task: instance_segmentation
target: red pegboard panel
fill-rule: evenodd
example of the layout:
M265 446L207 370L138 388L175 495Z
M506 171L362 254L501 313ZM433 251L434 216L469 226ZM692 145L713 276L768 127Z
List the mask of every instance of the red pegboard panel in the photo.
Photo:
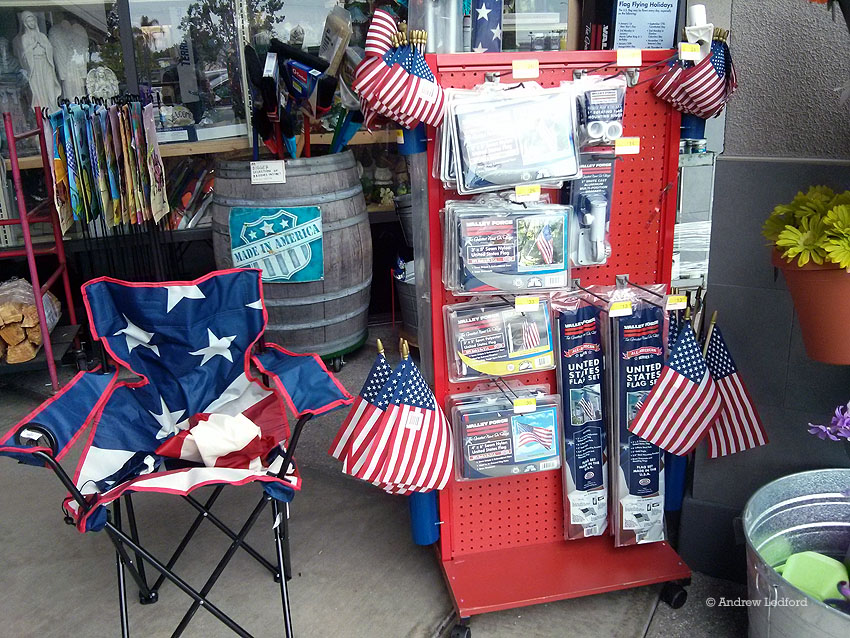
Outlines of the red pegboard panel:
M628 274L635 283L669 282L670 276L678 165L679 113L653 96L646 81L627 91L623 136L641 137L641 152L616 161L615 194L611 213L610 236L613 254L606 265L572 270L585 284L596 283L613 284L616 274ZM440 549L444 561L475 553L564 540L561 471L554 471L479 481L452 482L440 495L440 510L443 523ZM509 83L512 58L526 57L540 60L540 84L549 88L571 78L573 69L589 69L614 62L615 52L556 52L535 54L429 55L429 64L443 87L470 88L483 82L486 71L502 72L504 81ZM447 198L457 198L456 193L447 193L438 179L429 177L432 313L435 383L435 394L442 405L447 395L472 390L477 383L452 384L448 381L442 305L460 301L445 291L442 284L442 236L438 214ZM548 383L554 392L557 387L555 371L514 377L526 384ZM644 65L660 62L671 56L671 51L644 51ZM641 81L657 75L663 67L641 71ZM596 72L610 75L617 70L613 66ZM433 165L433 145L428 145L429 165Z

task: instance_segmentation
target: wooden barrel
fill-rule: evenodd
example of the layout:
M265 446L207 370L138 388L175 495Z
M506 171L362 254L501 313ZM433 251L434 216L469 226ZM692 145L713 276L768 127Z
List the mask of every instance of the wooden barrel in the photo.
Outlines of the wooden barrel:
M264 298L269 317L266 339L296 352L314 352L326 358L338 357L360 347L367 338L367 322L372 276L372 242L368 216L354 156L349 150L339 154L286 161L286 184L251 184L249 161L219 161L216 165L212 209L213 247L218 268L232 268L230 221L231 209L240 207L259 208L318 206L321 211L324 266L324 280L312 282L264 282Z

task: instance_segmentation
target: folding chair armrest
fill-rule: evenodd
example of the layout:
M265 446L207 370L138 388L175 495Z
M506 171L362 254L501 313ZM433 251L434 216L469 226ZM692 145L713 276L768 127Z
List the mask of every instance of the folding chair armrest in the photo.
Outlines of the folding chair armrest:
M280 470L277 475L280 478L284 477L293 458L295 449L305 424L312 418L313 414L304 414L297 421L287 446L286 451L283 457L283 462Z

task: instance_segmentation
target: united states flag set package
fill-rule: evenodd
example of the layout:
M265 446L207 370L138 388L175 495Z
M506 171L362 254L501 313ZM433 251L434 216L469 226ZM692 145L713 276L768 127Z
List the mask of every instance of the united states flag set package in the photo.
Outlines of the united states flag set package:
M603 334L603 346L608 364L606 375L609 391L608 405L610 411L609 456L612 460L609 516L616 547L661 541L665 539L664 518L664 452L654 444L630 432L629 428L660 375L664 364L667 329L667 317L663 305L665 284L649 286L659 297L632 287L609 289L610 294L604 294L604 289L594 287L593 292L612 300L608 312L603 313L606 329Z
M483 479L524 474L561 468L560 434L561 424L561 403L559 395L550 395L546 386L527 386L517 389L492 387L486 390L448 397L448 410L456 437L457 460L455 464L457 480Z
M442 160L441 174L447 186L462 194L495 191L521 184L544 184L574 179L580 175L574 94L570 86L545 89L533 82L507 85L489 82L473 90L448 92L448 101L442 134L440 155Z
M444 256L443 271L446 288L459 296L501 291L512 292L560 289L568 285L570 268L568 249L569 228L572 217L572 207L545 203L534 203L524 206L493 195L481 196L479 201L447 201L444 213Z
M564 494L564 521L565 537L570 540L600 535L606 532L608 520L608 428L609 410L606 402L608 395L603 378L605 367L603 358L602 339L603 312L598 301L581 291L553 294L551 301L555 315L559 349L558 375L564 415L564 457L566 465L563 472Z
M453 382L517 375L553 369L555 365L548 300L535 298L536 306L519 306L502 301L483 301L449 305L444 307L445 329L449 378Z

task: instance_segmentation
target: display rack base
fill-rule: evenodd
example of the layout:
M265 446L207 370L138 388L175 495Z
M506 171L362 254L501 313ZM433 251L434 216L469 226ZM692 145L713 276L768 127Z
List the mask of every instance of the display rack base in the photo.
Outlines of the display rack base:
M50 336L53 358L58 364L68 352L80 330L80 325L67 325L65 326L56 326ZM46 349L41 345L36 355L32 360L14 364L9 364L4 361L0 363L0 375L8 375L18 373L45 369L46 359Z
M442 569L456 609L461 618L484 613L608 592L621 589L689 579L691 571L673 549L665 542L615 548L611 537L606 535L575 541L561 541L508 548L464 555L449 561L441 561Z

